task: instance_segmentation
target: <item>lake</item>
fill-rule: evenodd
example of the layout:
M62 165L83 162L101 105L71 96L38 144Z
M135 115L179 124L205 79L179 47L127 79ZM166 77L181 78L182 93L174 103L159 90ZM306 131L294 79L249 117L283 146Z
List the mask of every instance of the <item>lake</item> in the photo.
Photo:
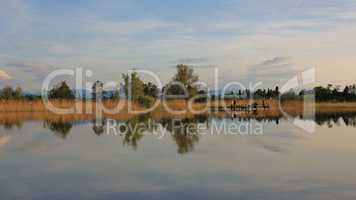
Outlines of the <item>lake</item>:
M194 118L176 120L170 119L152 120L147 116L140 116L127 121L116 121L108 119L97 121L26 121L2 122L0 126L0 199L114 199L254 199L311 199L356 199L356 113L336 113L325 115L316 115L316 128L314 132L308 133L284 118L262 118L214 117L198 116Z

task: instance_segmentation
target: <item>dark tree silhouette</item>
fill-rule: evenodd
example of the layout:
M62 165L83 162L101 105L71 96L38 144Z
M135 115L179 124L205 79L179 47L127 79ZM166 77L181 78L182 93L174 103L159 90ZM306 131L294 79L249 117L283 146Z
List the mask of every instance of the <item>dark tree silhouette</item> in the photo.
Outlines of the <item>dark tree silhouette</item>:
M70 88L64 80L63 82L62 82L54 87L54 88L49 91L49 98L60 99L74 99L75 97L74 93Z

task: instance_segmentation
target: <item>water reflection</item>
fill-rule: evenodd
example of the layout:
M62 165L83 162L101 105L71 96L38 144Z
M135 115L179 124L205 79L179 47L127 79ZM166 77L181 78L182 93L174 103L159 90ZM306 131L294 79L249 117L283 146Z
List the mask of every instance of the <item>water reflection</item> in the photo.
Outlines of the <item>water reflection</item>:
M93 125L92 129L97 136L99 136L103 134L104 132L105 124L105 120L99 119L101 120L95 120L91 123L93 123Z
M197 116L192 118L178 119L162 119L157 121L152 119L149 115L140 115L132 118L126 121L122 122L125 126L118 127L126 130L119 130L122 134L124 131L123 138L123 145L131 147L135 150L137 149L139 141L144 137L144 132L148 133L152 133L156 131L162 130L171 135L177 146L177 152L181 154L188 153L194 150L194 146L199 140L199 136L197 132L197 124L202 123L207 121L207 117Z
M332 113L316 114L315 121L317 124L321 126L326 125L330 128L334 127L335 126L342 126L343 124L346 126L356 127L356 113L354 112L339 112L335 113Z
M48 121L44 121L43 126L43 127L48 129L52 131L56 135L64 139L67 138L67 137L71 130L73 126L73 124L72 122L62 121L52 121L46 120Z
M292 124L280 117L199 116L179 119L153 119L148 115L134 117L128 120L103 119L98 121L87 120L65 121L28 121L0 122L0 181L0 199L138 199L153 195L157 199L287 199L355 199L356 176L352 172L356 165L353 157L356 153L354 128L346 128L346 126L355 127L356 114L348 113L332 113L334 114L317 115L315 120L321 127L317 128L315 134L304 134ZM261 122L264 126L264 135L253 137L237 137L229 135L202 135L200 127L212 127L214 123L224 123ZM117 126L123 134L114 135L107 132L108 125L112 121L126 126ZM161 130L168 134L159 141L154 133ZM122 127L134 127L138 128L126 130Z
M144 137L145 133L152 133L156 131L162 130L166 132L166 135L170 135L177 147L177 153L184 154L194 151L194 147L198 144L202 136L202 135L198 133L199 129L198 126L202 124L209 128L211 121L221 121L229 119L237 123L250 123L250 121L268 124L274 124L278 126L280 122L283 118L278 116L271 117L254 115L242 116L214 116L198 115L193 117L180 119L166 118L156 120L152 119L150 115L139 115L126 120L115 120L116 124L121 124L121 126L117 126L119 132L122 138L122 142L123 146L130 147L134 150L138 148L140 140ZM108 119L104 119L93 121L88 120L68 121L57 121L45 120L43 123L43 127L49 130L61 139L67 139L73 127L83 124L90 124L95 135L100 136L107 135L108 125ZM325 126L331 128L335 126L347 126L356 127L356 112L340 112L336 113L317 113L314 120L319 126ZM4 122L0 122L0 125L6 130L11 130L14 128L21 129L22 125L22 121L6 121Z
M22 122L20 121L16 121L10 122L6 121L4 122L0 122L0 123L3 127L5 130L11 130L16 127L18 129L22 128Z
M143 115L139 116L136 116L125 122L125 126L120 126L121 129L126 126L126 130L121 130L122 131L120 132L125 132L123 140L123 145L125 146L129 146L136 150L139 142L143 136L143 132L147 130L149 126L150 121L149 120L149 115Z
M183 154L188 153L194 150L194 145L199 142L200 135L198 133L198 124L207 122L207 117L205 116L197 116L193 118L179 120L173 119L164 119L160 121L161 125L166 128L166 130L170 132L177 146L177 151L179 154Z
M252 115L240 116L234 115L230 115L229 118L235 121L241 122L245 122L256 121L262 123L274 123L278 125L280 121L283 117L282 115L274 116L266 116ZM225 119L228 117L224 116L219 116L221 117L215 117L213 118L221 119Z

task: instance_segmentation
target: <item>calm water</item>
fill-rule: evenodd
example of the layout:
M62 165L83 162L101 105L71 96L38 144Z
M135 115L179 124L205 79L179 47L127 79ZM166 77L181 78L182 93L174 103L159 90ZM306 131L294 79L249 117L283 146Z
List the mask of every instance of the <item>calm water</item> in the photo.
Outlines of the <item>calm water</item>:
M128 131L123 134L116 135L107 131L107 120L100 123L94 123L90 121L60 122L46 122L32 121L0 124L0 199L143 199L299 199L356 199L356 114L334 114L317 116L316 121L318 125L315 133L307 133L296 127L285 119L257 119L208 118L204 117L176 122L170 120L152 121L144 116L128 121L117 122L120 126L119 131L124 132L123 125L143 124L140 130ZM261 124L264 134L257 135L223 134L212 127L214 123L219 124L223 123L239 125L248 123L254 128ZM161 139L158 134L162 129L165 134Z

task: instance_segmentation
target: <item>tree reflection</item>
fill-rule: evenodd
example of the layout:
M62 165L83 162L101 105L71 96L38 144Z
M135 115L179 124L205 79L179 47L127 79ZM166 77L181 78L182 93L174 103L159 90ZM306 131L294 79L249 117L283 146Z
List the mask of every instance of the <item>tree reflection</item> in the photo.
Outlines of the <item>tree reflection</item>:
M342 125L342 121L346 126L349 126L356 127L356 112L337 112L333 113L317 113L314 120L317 124L321 126L325 125L330 128L334 127L335 126L340 126Z
M105 121L103 120L95 120L94 122L93 120L93 125L92 129L97 136L99 136L103 134L104 132L105 125Z
M11 130L15 127L19 129L22 128L22 122L20 121L10 121L12 122L8 121L6 121L2 123L3 126L5 130Z
M194 146L198 143L200 138L198 130L198 125L199 123L203 123L207 121L207 117L205 116L197 116L193 118L179 119L165 119L160 122L166 129L168 131L171 133L172 137L175 142L177 146L177 152L180 154L185 154L193 151L194 150Z
M126 121L121 121L119 122L125 126L116 125L116 132L122 135L122 145L131 147L136 150L145 133L155 133L155 131L167 131L171 136L177 147L177 152L180 154L185 154L194 151L195 145L197 145L200 139L201 135L199 132L199 125L205 122L207 127L211 126L209 123L213 120L226 118L226 116L214 117L201 115L189 118L180 119L168 118L161 119L157 121L153 120L150 115L142 115L133 117ZM356 127L356 112L341 112L337 113L317 113L315 118L311 118L300 116L303 119L307 119L314 120L318 125L322 126L324 125L328 127L341 126L349 126ZM48 121L50 120L44 122L43 126L51 130L58 136L64 139L66 138L70 132L72 127L77 124L79 121ZM258 122L271 123L279 124L282 117L278 116L274 117L254 116L233 116L233 119L241 122L255 120ZM97 121L85 121L85 123L92 122L92 129L95 134L99 136L104 134L109 121L110 120L101 120ZM14 126L21 127L21 123L18 121L13 123L3 122L1 123L5 129L12 129ZM163 132L158 134L163 135Z
M60 121L50 121L46 120L48 121L44 121L43 127L46 128L47 128L55 133L55 135L56 135L64 139L66 139L66 138L70 132L73 126L73 124L72 122Z
M138 145L138 143L143 137L143 132L147 130L149 126L148 125L150 122L150 115L139 115L141 116L136 116L132 118L125 122L126 127L125 125L126 130L121 130L121 132L125 132L123 140L123 145L131 146L134 150L136 150Z
M237 116L233 117L234 120L238 120L240 122L248 122L252 120L256 120L257 122L264 123L275 123L277 126L280 122L280 118L281 120L282 116L248 116L238 117Z

